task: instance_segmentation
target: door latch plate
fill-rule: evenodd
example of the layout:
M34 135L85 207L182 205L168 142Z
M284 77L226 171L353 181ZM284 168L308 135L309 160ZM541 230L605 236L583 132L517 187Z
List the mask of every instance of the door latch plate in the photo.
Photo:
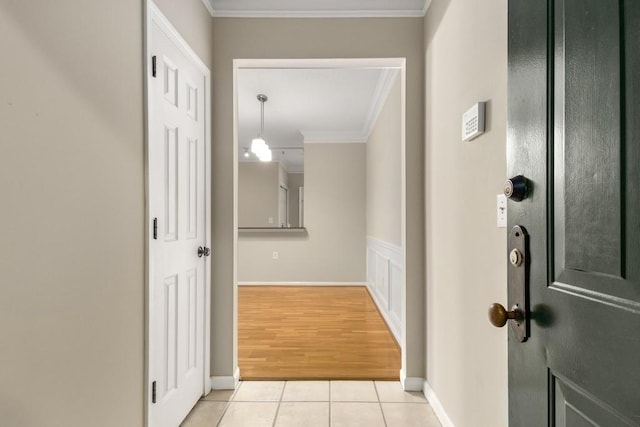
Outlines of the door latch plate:
M528 280L529 276L528 271L529 267L528 250L528 234L524 227L516 225L512 229L509 235L509 247L510 261L508 264L508 307L518 313L517 318L509 322L510 328L513 332L516 339L521 342L526 341L530 333L530 312L528 302Z

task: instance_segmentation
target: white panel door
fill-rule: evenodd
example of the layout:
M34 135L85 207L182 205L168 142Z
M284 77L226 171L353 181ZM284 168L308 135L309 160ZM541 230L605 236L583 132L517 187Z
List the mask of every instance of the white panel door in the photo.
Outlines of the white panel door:
M205 246L205 137L204 102L205 76L199 69L163 31L156 22L152 22L150 46L150 55L155 56L156 77L150 77L149 110L149 210L151 219L157 218L157 237L151 236L149 249L151 286L149 322L150 360L150 383L155 382L155 402L150 402L150 422L153 427L176 427L186 416L204 391L204 337L205 257L198 257L198 249Z

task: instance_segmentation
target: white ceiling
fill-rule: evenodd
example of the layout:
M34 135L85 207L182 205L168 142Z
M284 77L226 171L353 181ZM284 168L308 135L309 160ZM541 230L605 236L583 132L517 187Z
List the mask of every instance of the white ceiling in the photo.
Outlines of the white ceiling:
M269 96L264 108L265 128L263 138L272 149L274 161L281 161L289 172L301 171L303 166L302 142L365 142L394 81L398 74L397 70L360 68L300 69L261 69L249 68L238 70L237 89L238 125L238 153L240 161L252 161L255 157L243 158L244 148L250 149L251 140L258 135L260 128L260 103L257 99L258 93Z
M412 17L423 16L432 0L203 0L212 16L223 17Z

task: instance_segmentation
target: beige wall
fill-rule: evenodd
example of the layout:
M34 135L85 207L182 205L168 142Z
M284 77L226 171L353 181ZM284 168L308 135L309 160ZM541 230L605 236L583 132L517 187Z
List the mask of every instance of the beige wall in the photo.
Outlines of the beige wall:
M188 42L191 48L197 53L200 58L209 68L212 73L213 55L212 43L213 35L213 21L211 16L206 9L202 0L153 0L154 2L177 30Z
M507 328L496 329L487 322L487 308L493 302L505 303L506 299L506 230L496 228L496 195L500 193L505 176L507 38L506 3L471 0L434 0L425 20L426 48L426 121L427 291L427 380L456 427L507 426ZM477 101L487 101L487 133L471 142L461 142L461 114ZM465 312L464 316L451 315L460 307Z
M267 163L259 162L239 162L238 167L238 227L278 227L278 207L279 173L280 167L278 163L272 162Z
M367 142L367 235L400 246L402 242L401 235L401 116L400 112L401 100L400 79L398 78L392 88Z
M143 97L143 1L80 1L70 0L25 2L8 0L0 2L0 47L3 57L0 85L0 174L2 206L0 218L4 226L0 243L0 367L0 424L13 427L56 426L139 426L143 425L145 284L144 279L144 130ZM187 37L198 34L201 40L210 40L211 19L191 21L192 16L208 16L201 0L189 0L170 13L170 18L180 22L191 22ZM210 48L205 44L193 47L206 54Z
M407 57L407 147L405 156L407 161L407 294L407 348L410 363L407 367L407 375L415 377L424 377L424 350L425 346L423 302L424 298L424 138L423 134L424 114L423 90L424 80L423 18L374 19L250 19L214 18L214 54L213 89L216 95L213 99L214 120L213 124L214 162L213 167L216 173L213 185L216 214L213 220L213 260L214 300L213 339L218 345L213 356L213 375L231 375L236 363L233 353L228 350L233 343L233 307L228 303L234 295L233 257L234 189L232 184L234 176L233 118L233 88L232 59L237 58L348 58Z
M306 234L240 233L238 244L238 281L243 282L365 282L365 196L365 174L366 148L365 144L322 143L305 145L305 219ZM273 251L278 251L279 259L273 260Z

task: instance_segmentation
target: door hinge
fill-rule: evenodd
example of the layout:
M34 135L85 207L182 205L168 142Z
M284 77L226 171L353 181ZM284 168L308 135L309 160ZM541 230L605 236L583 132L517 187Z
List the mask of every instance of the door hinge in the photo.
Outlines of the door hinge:
M157 60L155 55L153 56L152 57L152 77L156 78L156 69L157 71L156 64Z
M156 381L153 381L152 384L152 403L156 404Z
M157 217L153 219L153 239L156 240L157 240L158 232L158 219Z

